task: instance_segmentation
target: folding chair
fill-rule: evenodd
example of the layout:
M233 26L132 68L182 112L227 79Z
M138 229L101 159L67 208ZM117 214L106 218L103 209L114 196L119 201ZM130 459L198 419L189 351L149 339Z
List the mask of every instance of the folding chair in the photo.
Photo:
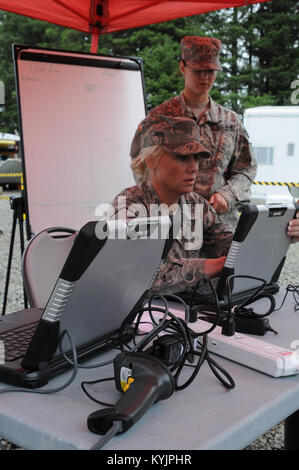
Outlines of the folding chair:
M24 252L22 262L22 273L25 291L27 296L30 307L41 308L45 308L46 303L54 287L56 281L60 273L68 255L73 245L76 235L76 231L72 229L60 227L54 227L43 230L33 237L28 244Z

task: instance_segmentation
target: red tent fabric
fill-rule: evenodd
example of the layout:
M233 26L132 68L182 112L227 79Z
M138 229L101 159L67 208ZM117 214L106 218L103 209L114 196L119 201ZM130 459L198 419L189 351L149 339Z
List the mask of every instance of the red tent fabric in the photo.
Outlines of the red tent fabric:
M21 0L0 0L0 9L71 28L95 35L122 30L175 19L180 17L196 15L210 11L232 7L237 7L269 0L146 0Z

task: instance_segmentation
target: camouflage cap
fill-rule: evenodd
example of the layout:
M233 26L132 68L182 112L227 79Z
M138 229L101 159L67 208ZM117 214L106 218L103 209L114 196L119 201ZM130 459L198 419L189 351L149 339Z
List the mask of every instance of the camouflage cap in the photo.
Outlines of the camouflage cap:
M184 117L171 117L160 115L151 119L145 118L138 127L133 140L130 153L132 158L136 158L140 150L150 146L159 145L170 152L182 155L199 154L204 158L209 158L211 155L209 151L200 143L200 135L199 128L195 121L192 119Z
M182 38L181 42L182 60L184 60L187 66L193 70L212 70L221 71L222 69L219 59L219 54L222 48L222 44L220 40L216 38L191 36L187 36Z

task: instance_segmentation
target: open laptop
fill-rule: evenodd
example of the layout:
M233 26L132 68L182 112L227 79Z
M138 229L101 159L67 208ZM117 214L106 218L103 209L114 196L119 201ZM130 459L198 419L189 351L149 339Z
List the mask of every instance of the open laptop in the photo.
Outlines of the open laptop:
M244 205L233 238L223 269L219 277L212 280L216 290L220 304L226 306L228 302L228 293L230 288L231 299L231 305L240 304L250 297L258 288L263 286L262 292L276 293L279 289L277 282L284 264L291 239L286 233L286 228L290 219L295 217L296 213L299 209L299 203L290 203L286 204L256 205ZM183 291L179 293L183 300L194 305L201 304L213 295L210 287L207 284L192 292ZM241 276L230 280L229 287L227 283L229 276ZM254 277L264 280L252 279L248 277Z
M74 243L44 310L32 308L9 314L2 318L0 324L0 340L4 343L6 363L0 365L0 381L10 384L35 388L46 384L50 378L66 370L69 366L58 347L62 332L67 330L76 348L79 362L86 359L112 344L112 340L117 340L120 328L126 321L133 321L136 312L145 299L161 263L167 254L172 242L171 237L166 236L172 223L168 217L134 219L129 221L122 220L90 222L83 226L76 237ZM10 341L15 341L14 356L9 358L8 351ZM63 341L63 351L71 350L67 341ZM32 328L32 334L27 336Z

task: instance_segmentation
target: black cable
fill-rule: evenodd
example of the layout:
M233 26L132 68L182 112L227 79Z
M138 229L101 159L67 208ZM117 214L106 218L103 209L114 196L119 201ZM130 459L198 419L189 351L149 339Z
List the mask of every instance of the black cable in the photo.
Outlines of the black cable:
M209 366L213 372L214 374L218 379L225 387L229 389L233 389L235 387L235 383L232 377L231 376L222 366L209 356L209 353L207 353L206 356L207 361ZM217 371L216 369L219 369L224 376L228 379L228 382L225 382L221 376Z
M204 273L203 273L201 278L197 281L195 285L191 287L191 291L189 297L188 296L188 301L191 306L197 306L196 300L197 302L198 295L203 298L204 298L205 302L205 306L206 305L209 299L208 300L208 295L207 293L203 293L200 288L200 285L204 283L208 283L211 288L212 283L214 288L216 288L215 287L212 280Z
M234 315L241 314L246 314L255 318L263 318L270 315L275 309L276 302L274 296L270 293L260 293L260 294L255 295L254 300L250 300L249 302L245 302L241 305L236 307L234 311ZM260 313L254 312L252 308L246 308L247 305L249 305L254 302L259 300L261 299L268 299L270 302L270 306L268 310L264 313Z
M256 288L252 294L242 303L237 307L243 307L246 303L248 304L255 301L254 300L255 295L259 294L266 284L266 282L264 279L252 276L246 275L231 275L227 277L226 281L227 293L228 295L229 313L232 312L232 294L231 281L235 279L240 278L256 280L261 281L262 285Z
M133 340L135 348L133 349L136 349L136 343L135 338L138 334L138 329L140 324L143 323L141 320L142 317L145 312L149 312L150 316L152 319L152 323L148 322L146 323L150 323L153 327L154 324L154 329L149 332L148 331L148 335L152 334L153 330L156 331L155 328L158 328L165 319L166 319L167 315L167 309L165 309L158 307L152 307L154 308L147 307L143 307L139 312L137 316L137 318L134 329L134 336ZM156 312L160 312L164 314L162 318L158 324L152 316L151 311L153 310ZM144 333L141 335L144 336Z
M204 334L208 334L212 332L215 329L219 322L221 313L221 310L218 297L217 292L213 283L209 278L209 277L204 274L203 275L203 276L207 281L212 289L213 294L215 302L216 310L216 316L215 321L210 328L204 332Z
M186 353L187 347L187 336L185 331L181 320L173 315L171 312L168 312L168 315L172 318L166 322L164 326L162 324L159 332L163 330L163 329L167 329L170 326L174 326L177 324L176 332L177 331L182 335L183 343L183 347L182 356ZM151 335L151 336L147 338L146 342L142 343L143 344L138 344L138 349L136 350L141 351L151 340L155 336ZM176 367L176 363L175 362L172 367ZM180 360L179 358L178 361Z
M181 363L177 371L174 376L175 382L175 386L176 390L182 390L191 384L193 380L194 380L200 369L205 359L205 355L207 347L207 338L206 335L203 339L204 343L204 349L202 353L201 354L197 351L193 351L192 355L199 356L199 359L197 363L194 367L194 371L187 381L182 385L178 385L179 376L180 376L182 370L185 365L185 361Z
M183 325L183 321L170 312L167 300L166 300L165 296L159 294L155 294L151 296L148 302L148 306L141 309L138 313L137 326L140 323L142 316L145 312L149 312L151 318L155 326L152 331L146 334L144 338L131 351L142 351L152 340L156 336L162 331L168 329L166 328L172 327L182 335L183 343L183 349L181 357L185 355L188 345L188 338L185 330ZM151 312L160 312L164 314L162 318L158 324L153 316ZM164 308L158 307L157 306L151 307L153 299L160 299L164 305ZM180 363L181 358L174 364L173 363L171 368L172 370L177 367L178 363ZM172 320L167 320L168 315ZM171 297L177 299L177 296L173 296Z
M162 331L169 323L170 322L166 320L168 313L168 312L161 309L157 307L155 307L155 311L160 311L165 313L164 314L164 316L160 323L156 326L148 333L145 336L132 350L133 352L142 350L154 337L158 335L158 333ZM148 311L148 308L145 308L144 311Z
M169 326L171 322L166 320L169 315L172 320L178 324L182 334L185 336L185 331L182 325L181 320L170 312L167 300L163 295L155 294L149 299L148 306L141 309L138 314L138 322L140 322L141 316L144 312L149 312L150 315L155 326L144 338L144 339L140 341L132 351L141 351L157 334L165 329ZM165 308L157 307L151 307L152 299L155 298L159 298L165 306ZM152 315L152 312L161 312L164 314L162 318L158 324Z
M170 369L171 371L175 371L177 368L177 371L174 376L175 381L176 385L176 389L178 390L177 385L178 378L186 360L186 356L188 357L190 353L190 355L195 354L195 352L193 346L190 329L188 327L185 323L179 322L179 327L180 331L178 331L182 334L183 332L183 350L182 350L180 358L173 364L172 365ZM189 349L188 351L188 347L189 345ZM194 331L193 334L195 335Z
M176 301L177 302L181 303L183 305L185 312L185 322L188 323L190 319L190 314L189 307L184 301L182 298L175 294L167 294L167 297Z
M297 311L299 310L299 285L296 285L288 284L287 288L286 286L286 291L283 299L279 307L274 310L275 311L277 311L281 309L284 304L284 303L289 292L292 292L293 294L294 301L295 303L294 310ZM295 297L298 296L298 299Z
M204 274L206 280L209 284L212 290L214 296L216 307L216 313L215 320L210 329L208 329L201 333L197 333L196 336L203 336L203 343L201 356L196 365L194 373L191 376L182 386L177 386L178 378L186 362L182 362L178 370L175 375L176 385L176 390L181 390L187 387L194 380L202 365L205 359L206 359L210 367L214 374L223 385L227 388L234 388L235 384L233 379L227 371L222 367L214 360L210 358L207 349L207 335L214 330L218 323L220 318L221 311L217 293L214 285L210 279ZM216 369L220 369L222 373L228 380L228 382L224 381Z
M122 430L122 422L120 421L114 421L112 426L108 432L103 436L97 444L90 449L91 450L99 450L110 440L119 432Z
M154 310L154 307L152 307L152 300L156 298L161 300L164 305L164 309L165 311L169 312L169 306L165 296L164 296L160 294L154 294L149 298L148 303L148 309L150 316L151 319L154 325L157 326L157 323L155 319L152 315L152 310ZM163 307L161 307L162 308L163 310Z
M84 393L93 401L104 406L113 407L114 405L115 404L111 404L100 401L94 398L94 397L89 394L85 388L85 385L91 385L107 381L115 380L115 377L110 377L102 379L93 381L85 381L81 382L81 387Z
M226 280L226 288L228 304L228 308L225 316L222 321L222 334L229 336L234 336L236 329L236 319L238 314L241 319L241 314L247 314L247 318L258 318L251 308L251 310L246 309L244 305L249 305L259 299L266 296L261 294L262 291L267 282L263 279L255 276L243 275L229 275ZM232 281L239 278L250 279L261 282L261 285L254 289L253 293L248 296L240 305L235 306L234 312L233 310L232 299ZM270 308L265 315L260 315L261 317L269 315L274 309L275 305L275 301L273 296L271 297L267 296L270 298L271 304Z
M175 390L181 390L187 387L194 380L207 356L207 336L217 325L219 321L220 313L218 298L215 287L208 277L206 281L210 283L216 302L217 310L214 321L210 328L202 332L195 332L189 328L185 321L175 316L169 309L168 303L162 294L155 294L149 299L148 306L139 311L137 317L136 328L140 323L144 312L149 312L152 320L155 326L152 331L147 334L144 339L137 344L133 351L142 351L160 332L170 330L178 333L181 339L182 351L176 362L169 365L170 370L173 374L175 381ZM188 360L192 356L198 356L199 358L196 365L194 366L194 371L184 384L180 385L178 383L181 373ZM200 353L194 350L193 341L199 337L203 337L204 350ZM164 313L162 320L158 323L151 313L156 311ZM164 307L152 307L152 303L153 299L159 299ZM224 374L232 380L228 384L221 380L227 388L232 387L233 381L228 373L222 369ZM213 361L210 366L216 376L215 368L217 363ZM167 293L167 297L173 298L177 300L177 296L169 296ZM169 316L170 320L165 319Z
M76 366L77 368L84 369L91 369L101 367L113 363L113 359L109 360L96 364L91 364L87 365L79 364L79 363L72 360L63 352L61 354L68 363L74 367Z
M198 348L201 348L204 353L205 351L205 359L206 359L209 366L214 374L218 379L225 387L229 389L233 389L235 387L235 383L233 379L229 373L215 360L210 357L209 352L207 348L204 349L202 345L198 344ZM228 380L228 382L225 381L215 369L219 369L222 373Z
M129 350L134 352L138 347L139 351L144 345L149 343L159 332L163 330L162 325L166 319L168 315L178 321L177 317L171 314L168 303L165 297L166 296L175 300L179 302L184 306L185 312L185 319L189 319L189 308L185 302L178 296L174 294L159 294L155 293L148 299L148 306L143 308L139 310L136 314L137 319L135 323L135 333L134 338L137 334L139 324L141 323L141 319L144 312L149 312L150 317L152 321L155 326L140 343L136 345L135 339L133 339L135 347ZM209 333L214 330L218 323L220 318L220 308L218 298L215 287L209 278L203 273L203 279L210 284L214 296L217 309L216 312L215 322L207 330L196 334L199 336L203 336ZM154 317L153 318L152 312L160 312L164 313L163 318L159 320L159 325ZM152 307L152 303L154 299L159 299L165 307ZM120 341L120 347L121 351L124 351L124 346ZM120 337L121 335L121 329L120 331Z
M150 316L151 314L151 310L158 312L162 312L163 313L163 317L160 321L159 325L156 326L153 330L148 333L148 336L152 335L155 330L156 332L156 328L160 330L163 323L166 320L168 312L168 305L165 298L166 305L166 308L154 307L151 309L148 307L144 307L136 312L135 315L135 319L137 315L137 321L134 328L135 334L134 336L136 336L136 332L138 331L138 327L140 323L142 316L144 312L150 312ZM120 349L123 353L124 351L124 344L121 339L123 330L127 325L126 320L120 328L119 335L119 341ZM137 345L135 345L135 348L130 348L131 352L132 351L136 350Z
M216 308L216 312L220 311L222 315L232 315L232 288L231 284L233 279L240 278L256 280L260 281L262 284L254 289L253 293L248 296L242 303L235 308L235 311L244 307L264 297L270 298L271 306L269 310L266 314L263 314L263 316L269 315L274 310L272 305L276 303L273 295L266 292L262 292L267 282L264 279L252 276L246 275L232 275L227 277L226 281L226 285L227 297L228 305L219 304L218 296L213 281L210 285L213 291L215 300ZM212 303L198 304L198 302L196 306L201 314L206 314L210 315L212 313L210 310L215 308ZM208 304L209 311L205 310L207 307Z
M218 325L221 318L221 308L215 286L212 280L204 273L203 273L201 278L195 285L192 290L188 299L189 309L196 309L200 315L215 315L215 317L210 328L199 334L203 336L203 335L208 334L215 329L216 326ZM197 290L202 282L208 283L210 287L211 292L213 295L214 302L207 302L208 299L204 298L205 303L201 304L195 303L195 297L197 294ZM209 311L205 311L205 309L208 305ZM202 316L198 316L198 319L202 319ZM212 308L214 310L211 312Z
M197 347L201 349L196 355L200 355L200 359L196 365L188 364L189 367L195 368L195 371L185 384L181 386L177 386L176 390L181 390L187 387L192 382L199 371L201 367L205 360L216 377L227 389L232 389L235 387L235 383L232 377L220 364L210 357L207 347L207 340L208 339L204 338L204 344ZM226 381L224 380L217 370L218 369L228 380Z

